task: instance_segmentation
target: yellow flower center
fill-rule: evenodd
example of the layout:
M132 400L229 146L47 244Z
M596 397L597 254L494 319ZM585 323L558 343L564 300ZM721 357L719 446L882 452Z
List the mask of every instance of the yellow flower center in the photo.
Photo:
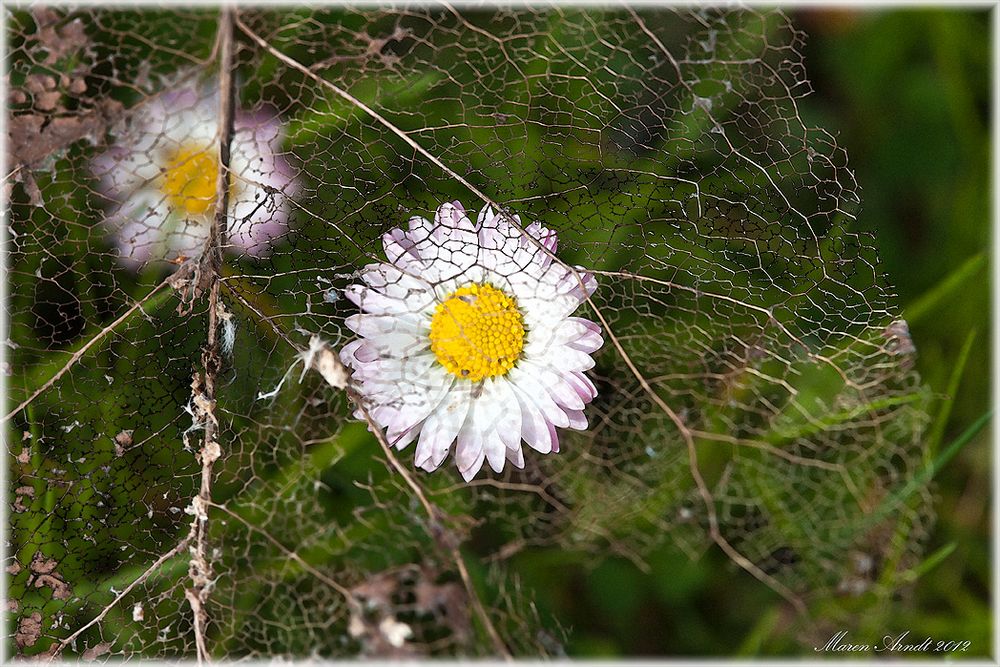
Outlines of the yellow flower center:
M185 212L189 215L201 215L214 209L219 168L217 152L210 147L186 144L171 153L164 169L160 186L162 191L169 201L171 208Z
M491 285L474 283L459 288L437 307L431 322L430 332L431 348L440 364L449 372L457 377L475 381L506 374L515 364L523 348L525 332L522 315L513 299Z

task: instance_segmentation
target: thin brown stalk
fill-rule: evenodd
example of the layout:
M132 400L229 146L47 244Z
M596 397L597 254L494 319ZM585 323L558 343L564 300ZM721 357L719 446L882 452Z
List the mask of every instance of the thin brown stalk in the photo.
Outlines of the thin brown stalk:
M208 286L208 327L207 340L202 352L202 375L192 383L192 401L197 418L203 422L204 436L199 456L202 467L200 490L195 502L194 542L189 573L193 586L184 592L193 612L198 665L210 661L205 632L208 619L205 604L209 594L212 571L207 545L208 516L207 509L210 505L214 463L222 455L218 439L219 423L216 413L216 383L221 364L221 355L218 334L221 307L220 296L220 280L228 219L231 145L234 131L235 85L233 75L234 57L234 40L233 31L235 8L226 5L220 12L217 52L219 57L219 147L215 210L211 229L204 247L195 282L200 286Z

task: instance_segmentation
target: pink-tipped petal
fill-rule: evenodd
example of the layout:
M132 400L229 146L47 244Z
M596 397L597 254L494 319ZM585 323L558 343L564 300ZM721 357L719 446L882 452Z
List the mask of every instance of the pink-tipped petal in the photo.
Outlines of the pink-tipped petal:
M563 410L554 400L545 384L522 365L512 370L508 376L517 389L521 389L522 395L529 397L533 404L541 413L547 421L564 428L568 425L568 420Z
M534 449L543 454L551 452L553 443L551 436L550 425L531 399L519 389L514 388L521 412L522 418L521 434L525 442Z
M521 445L522 417L519 402L513 388L507 378L493 380L493 389L490 398L496 405L500 406L498 419L495 427L501 440L507 449L512 449Z
M486 205L479 213L477 216L476 226L481 230L488 229L496 230L498 221L493 209L490 205Z
M362 338L352 342L342 348L340 356L342 363L349 368L353 368L359 365L376 361L379 357L377 349L371 346L366 340Z
M417 251L414 243L405 232L397 228L383 234L383 245L387 258L391 264L396 264L406 268L420 261L421 257Z
M600 333L588 332L573 340L567 344L574 349L589 354L597 351L603 346L604 340Z
M558 453L560 450L560 444L557 430L556 430L555 426L550 423L547 424L551 443L551 453Z
M519 469L524 469L524 457L522 448L519 446L513 449L509 448L506 451L507 460L510 461L513 466Z
M583 410L567 410L566 413L569 419L569 428L576 430L586 430L588 427L588 422Z
M596 387L593 384L583 373L575 372L563 373L564 379L572 385L584 403L589 403L596 397L597 393Z
M467 216L465 211L459 201L443 203L437 210L435 214L435 224L448 229L455 230L469 234L475 234L475 227L471 221ZM463 239L470 240L468 236L464 236Z
M400 433L385 434L389 444L399 450L402 450L415 440L419 433L423 423L419 423Z

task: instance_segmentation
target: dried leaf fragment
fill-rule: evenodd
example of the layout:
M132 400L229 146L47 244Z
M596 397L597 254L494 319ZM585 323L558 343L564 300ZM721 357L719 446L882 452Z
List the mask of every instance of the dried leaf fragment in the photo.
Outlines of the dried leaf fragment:
M313 336L310 340L309 349L299 355L304 365L304 371L311 369L317 371L331 387L341 389L346 387L349 376L348 370L344 367L335 351L324 341L318 336Z
M48 559L40 552L36 552L30 565L30 571L37 575L53 573L58 564L58 562L54 559Z
M57 575L51 575L45 574L37 577L34 582L34 588L48 587L53 590L52 595L53 599L62 600L71 598L71 589L69 585Z
M25 511L29 508L24 502L25 498L35 498L35 491L33 487L27 485L19 487L15 490L15 500L11 508L16 512L20 513Z
M916 349L912 341L907 322L901 319L898 319L889 324L884 331L883 334L887 341L886 346L890 354L897 355L909 355L915 353Z
M15 641L18 647L22 648L33 646L37 641L41 634L41 624L42 618L39 612L34 612L29 616L21 618L15 637Z
M46 57L43 64L52 65L65 56L71 54L88 44L83 22L78 18L70 21L60 26L59 22L62 17L55 11L47 7L38 7L33 10L33 16L37 29L35 38L40 46L46 51Z
M8 145L10 164L32 167L41 163L50 155L66 148L77 141L89 136L97 136L103 133L106 127L119 117L124 109L122 104L113 100L103 100L97 108L71 116L53 118L46 125L47 115L32 113L13 115L8 120ZM56 105L52 110L59 110ZM43 103L48 104L47 97Z
M454 582L447 582L439 584L425 578L418 581L415 588L415 605L419 610L429 613L442 616L444 624L450 628L459 642L463 643L469 639L472 631L465 592L460 585Z
M82 659L85 661L92 661L103 655L107 654L113 645L109 642L102 642L86 650L82 655Z
M47 558L41 552L36 552L29 567L34 576L30 580L35 588L49 587L52 591L53 599L63 600L71 598L71 588L61 575L55 571L59 561Z
M123 430L114 437L115 449L116 455L120 457L133 445L133 429L126 430Z

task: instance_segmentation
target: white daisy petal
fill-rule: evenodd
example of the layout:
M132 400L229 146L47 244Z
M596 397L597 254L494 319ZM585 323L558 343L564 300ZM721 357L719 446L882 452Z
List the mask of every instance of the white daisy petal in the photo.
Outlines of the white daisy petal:
M524 469L524 460L523 451L519 445L516 449L507 449L506 452L507 460L518 469Z
M446 398L428 417L421 430L415 454L415 465L431 472L442 464L466 419L470 405L470 393L468 384L456 382Z
M525 360L523 364L526 368L526 372L535 376L543 383L547 392L562 409L582 410L585 408L585 404L576 388L568 380L566 374L558 373L546 367Z
M485 433L480 430L475 418L475 406L473 405L462 429L458 435L455 456L455 460L459 470L467 480L471 479L479 470L485 457L484 442Z
M557 246L557 235L552 231L548 229L536 222L528 226L525 231L532 237L537 240L544 250L540 249L532 243L526 238L522 238L522 247L529 249L533 252L533 258L543 268L548 266L552 260L550 253L555 254Z
M400 400L399 405L376 407L371 414L381 423L385 425L387 438L392 442L397 442L396 447L403 448L410 440L398 442L401 437L406 434L415 434L415 430L419 429L429 415L439 407L448 393L449 385L443 385L434 391L425 394L421 392L416 395L409 395Z
M376 408L394 409L398 407L397 402L425 404L425 398L433 395L440 387L449 388L454 380L436 362L435 355L424 353L405 357L379 356L375 361L358 366L354 372L356 378L366 383L366 395L383 401Z
M444 235L449 238L458 237L467 244L471 245L477 242L470 236L476 233L475 228L467 216L463 207L459 201L443 203L437 210L435 216L435 225L445 227Z
M459 470L464 480L467 482L471 481L482 467L485 457L485 452L480 448L477 458L466 467L460 467Z
M390 445L400 450L403 449L416 439L420 432L423 423L417 423L416 425L402 432L398 432L387 431L386 436Z
M491 379L483 382L482 388L479 396L474 399L472 410L472 426L482 434L482 446L490 466L497 473L502 472L506 458L506 445L499 431L504 428L516 428L520 426L510 418L509 411L504 411L507 404L502 399L506 383ZM466 428L471 425L467 421Z
M433 222L419 216L414 216L409 219L408 224L408 237L419 247L432 248L437 242L437 237L436 235L439 231Z
M517 397L510 383L504 379L487 380L487 384L493 383L492 392L489 399L496 405L499 415L496 425L496 429L501 440L508 450L520 449L521 435L521 411Z
M552 444L551 447L552 447L551 452L556 453L560 451L560 444L558 434L554 425L547 422L546 425L548 429L549 433L549 437Z
M514 391L516 395L522 419L521 428L521 436L527 444L540 453L545 454L552 451L552 440L548 422L532 400L525 395L520 389L515 388Z
M590 296L596 291L597 285L596 279L592 273L587 272L581 267L574 267L575 271L567 271L565 275L560 282L559 292L570 296L575 299L577 304L583 303Z
M404 272L393 266L386 264L372 264L366 266L361 273L362 280L370 287L389 297L408 301L414 296L426 293L429 297L433 298L433 288L426 280Z
M383 235L383 246L389 262L403 268L418 270L421 259L414 242L406 233L399 229L395 229Z
M137 268L159 254L163 252L163 242L158 231L170 212L156 201L156 193L145 190L141 190L121 206L107 219L106 224L113 230L114 240L117 246L120 260L131 267Z
M567 410L566 413L569 419L569 428L576 430L586 430L588 427L588 422L584 414L583 410Z
M549 388L545 383L522 365L512 371L509 375L512 384L523 391L541 412L548 421L560 427L567 427L569 423L564 411L556 402L550 392Z
M350 343L343 348L341 352L341 359L349 368L359 364L375 361L379 356L376 350L364 339L360 339Z
M595 352L603 346L603 337L598 332L589 332L567 344L569 348L588 354Z
M550 362L558 368L569 371L581 371L590 370L594 365L594 359L588 354L567 346L561 346L549 346L545 352L546 356L550 357Z
M507 458L507 449L499 434L494 430L488 432L485 438L484 449L488 463L494 472L499 473L503 471L504 465Z
M473 225L459 202L449 202L441 205L436 212L433 229L417 246L421 256L430 265L425 269L435 282L452 279L461 276L477 263L479 252L478 236Z
M596 324L586 319L574 317L568 317L553 329L555 336L555 341L559 343L569 343L585 337L594 336L600 337L601 331L600 327Z
M348 317L345 321L346 326L356 333L367 338L371 338L403 331L414 334L422 333L423 323L420 313L410 313L386 315L378 315L371 313L363 313Z
M344 296L364 311L376 315L405 315L416 312L422 312L432 307L435 302L433 291L420 289L409 293L405 299L395 297L362 285L351 285L344 289Z
M563 378L573 386L585 404L595 399L598 393L596 387L593 383L584 373L579 372L563 373Z

